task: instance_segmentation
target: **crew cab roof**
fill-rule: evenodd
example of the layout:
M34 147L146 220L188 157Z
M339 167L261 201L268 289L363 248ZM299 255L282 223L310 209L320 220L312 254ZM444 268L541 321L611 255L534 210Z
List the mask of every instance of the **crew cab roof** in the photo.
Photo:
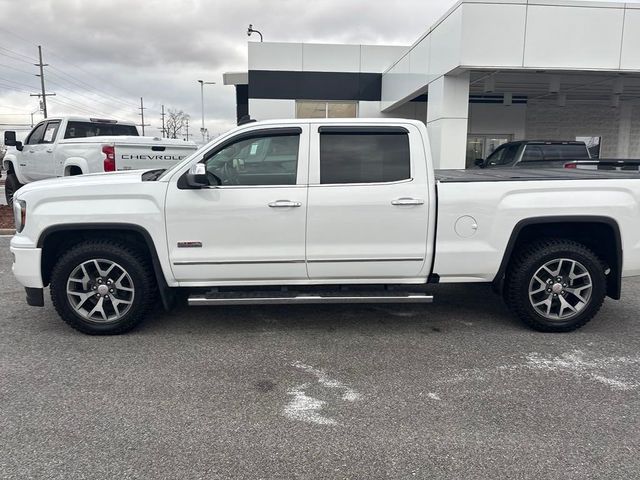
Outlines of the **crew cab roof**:
M135 122L117 120L115 119L99 117L71 116L58 116L56 117L48 117L45 121L60 120L60 121L64 120L76 122L95 123L112 123L122 125L128 125L135 126Z

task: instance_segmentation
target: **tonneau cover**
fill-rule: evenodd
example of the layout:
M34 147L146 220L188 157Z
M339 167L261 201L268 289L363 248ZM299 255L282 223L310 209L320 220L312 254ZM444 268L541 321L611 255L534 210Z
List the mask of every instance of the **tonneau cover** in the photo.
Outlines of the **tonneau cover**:
M522 181L558 180L621 179L640 179L640 174L637 170L633 171L620 171L590 170L559 168L539 169L509 168L490 168L488 169L448 170L435 170L435 177L437 182L444 183L487 182Z

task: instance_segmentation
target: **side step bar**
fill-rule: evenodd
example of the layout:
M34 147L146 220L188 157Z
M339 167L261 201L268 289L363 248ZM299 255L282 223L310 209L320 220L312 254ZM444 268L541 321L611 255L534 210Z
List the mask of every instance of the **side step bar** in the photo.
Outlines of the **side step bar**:
M377 293L368 294L363 292L345 294L335 293L316 294L310 293L288 294L279 294L275 292L256 292L246 293L220 293L198 294L188 296L188 306L233 305L239 305L300 304L328 304L351 303L433 303L433 296L419 293L407 293L397 292L381 294Z

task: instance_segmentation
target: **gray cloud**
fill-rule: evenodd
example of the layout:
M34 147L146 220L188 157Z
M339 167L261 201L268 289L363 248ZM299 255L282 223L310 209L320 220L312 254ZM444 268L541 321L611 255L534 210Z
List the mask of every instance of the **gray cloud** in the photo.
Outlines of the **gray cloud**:
M453 0L237 0L233 1L221 0L32 0L26 1L0 0L4 20L0 26L0 123L11 121L28 122L28 116L9 116L5 114L34 111L38 102L26 93L38 91L38 81L30 61L37 56L36 45L42 44L46 63L51 63L48 89L58 94L50 103L51 114L82 113L88 111L138 121L136 108L141 95L146 99L146 120L153 124L152 133L158 132L160 104L191 113L194 132L200 125L200 91L196 80L200 78L219 83L206 88L207 127L214 133L220 133L235 123L235 100L233 87L222 85L222 72L246 70L246 29L249 22L262 31L267 41L294 41L335 43L410 44L453 4ZM15 58L5 48L23 55Z

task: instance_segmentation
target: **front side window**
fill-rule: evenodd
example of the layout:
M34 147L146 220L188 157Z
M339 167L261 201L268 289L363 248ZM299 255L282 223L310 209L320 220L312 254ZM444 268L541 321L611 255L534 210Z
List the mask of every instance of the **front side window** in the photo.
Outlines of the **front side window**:
M37 126L32 132L26 140L25 144L30 145L41 143L45 129L45 122Z
M43 136L42 143L54 143L55 139L60 123L59 121L54 121L52 122L48 122L45 129Z
M299 142L299 134L282 134L284 135L261 136L243 139L224 147L205 160L210 185L221 185L225 186L236 185L240 186L261 185L296 185Z
M520 148L520 144L514 144L502 146L497 149L488 157L486 163L488 166L499 165L507 165L513 162L517 153L518 149Z
M320 184L377 183L399 181L411 178L410 155L408 133L404 132L357 132L337 133L320 133Z

